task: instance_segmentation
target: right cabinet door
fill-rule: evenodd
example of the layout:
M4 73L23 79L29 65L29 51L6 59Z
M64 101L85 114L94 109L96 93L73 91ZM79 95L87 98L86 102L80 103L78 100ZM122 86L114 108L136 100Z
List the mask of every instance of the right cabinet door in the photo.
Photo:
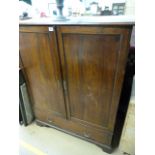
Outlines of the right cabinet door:
M88 126L96 127L109 132L113 132L119 101L124 74L126 61L127 59L131 27L123 26L125 27L115 26L63 26L59 26L57 30L58 34L59 47L63 73L64 85L66 92L67 115L69 120L84 124Z

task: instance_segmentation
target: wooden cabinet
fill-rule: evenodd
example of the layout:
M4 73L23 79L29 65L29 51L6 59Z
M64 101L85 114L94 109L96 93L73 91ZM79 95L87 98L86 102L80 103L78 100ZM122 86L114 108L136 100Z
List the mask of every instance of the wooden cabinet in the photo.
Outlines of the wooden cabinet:
M107 153L112 151L114 138L117 112L119 107L119 101L125 69L128 51L130 36L131 26L55 26L54 31L50 32L48 30L48 26L20 26L20 53L32 98L33 104L33 110L34 110L37 122L51 126L94 143L102 147Z

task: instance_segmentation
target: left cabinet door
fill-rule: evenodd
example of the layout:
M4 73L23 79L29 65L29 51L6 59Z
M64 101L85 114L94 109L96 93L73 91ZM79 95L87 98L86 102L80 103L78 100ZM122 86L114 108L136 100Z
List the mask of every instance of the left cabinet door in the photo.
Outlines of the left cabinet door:
M19 46L20 54L23 66L23 69L25 73L29 90L30 95L31 95L33 110L35 114L36 119L43 121L48 121L48 116L47 114L51 113L51 115L58 115L65 118L66 117L64 97L63 94L63 89L62 85L61 72L59 60L59 56L57 50L56 36L54 31L49 31L49 28L46 26L20 26L19 39Z

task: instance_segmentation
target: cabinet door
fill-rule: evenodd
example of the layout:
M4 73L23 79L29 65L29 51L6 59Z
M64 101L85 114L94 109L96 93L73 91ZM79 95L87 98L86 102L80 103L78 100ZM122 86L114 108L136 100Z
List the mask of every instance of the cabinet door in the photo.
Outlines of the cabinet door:
M42 115L46 116L47 112L49 112L52 114L61 116L66 117L62 85L61 82L61 75L58 55L57 48L55 33L54 31L49 32L47 26L21 26L20 29L19 39L20 43L19 42L20 54L24 69L24 71L27 77L27 82L32 99L33 103L33 109L37 118L38 119L42 119ZM47 120L42 120L45 121Z
M58 29L58 38L60 47L60 51L61 59L63 69L64 87L66 88L67 102L67 116L71 121L75 121L109 131L113 131L119 100L125 68L126 61L128 53L129 40L130 36L130 27L104 26L105 27L74 26L60 26Z

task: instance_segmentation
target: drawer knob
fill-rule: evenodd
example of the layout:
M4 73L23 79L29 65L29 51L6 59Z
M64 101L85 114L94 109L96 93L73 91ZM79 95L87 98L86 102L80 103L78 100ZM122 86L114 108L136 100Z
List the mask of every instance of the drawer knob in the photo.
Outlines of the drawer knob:
M48 122L50 123L54 122L50 119L48 119Z
M89 134L85 133L84 132L84 136L87 138L91 137L90 136Z

